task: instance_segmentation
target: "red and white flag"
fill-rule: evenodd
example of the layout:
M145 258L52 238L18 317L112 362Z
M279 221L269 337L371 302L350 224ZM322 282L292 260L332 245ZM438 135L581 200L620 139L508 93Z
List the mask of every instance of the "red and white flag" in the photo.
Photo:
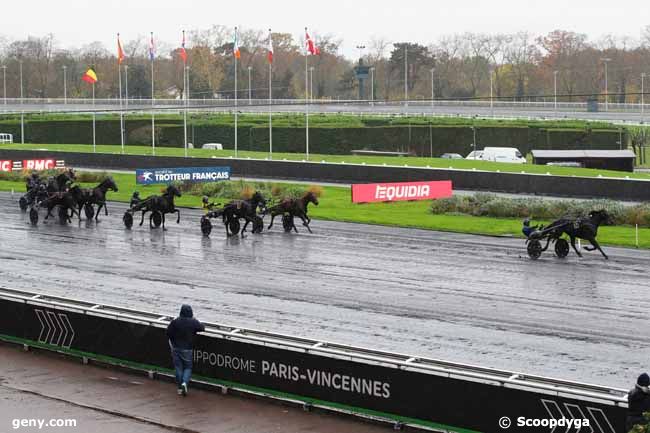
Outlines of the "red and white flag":
M273 62L273 51L272 36L271 29L269 29L268 44L268 52L267 56L269 64L272 64Z
M316 45L313 39L309 35L307 27L305 27L305 48L306 52L310 55L320 55L320 51L318 47Z
M187 63L187 52L185 46L185 32L183 29L182 34L182 42L181 47L179 53L179 55L185 64Z

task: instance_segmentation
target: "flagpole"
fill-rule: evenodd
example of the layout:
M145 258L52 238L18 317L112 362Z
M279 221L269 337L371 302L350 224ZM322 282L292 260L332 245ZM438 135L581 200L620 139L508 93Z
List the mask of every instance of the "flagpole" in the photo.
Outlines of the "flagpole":
M235 157L239 156L238 155L238 114L237 110L238 104L238 95L237 74L238 70L237 67L238 65L236 52L234 52L235 61L234 66L235 95L234 105L235 107L234 120L234 145ZM238 46L238 31L236 26L235 28L235 41ZM235 50L239 47L233 45L233 49Z
M306 157L309 161L309 104L308 100L309 96L308 79L308 58L309 54L306 49L305 56L305 95L306 117Z
M186 158L188 155L188 150L187 117L188 103L189 99L188 88L189 80L187 71L188 67L184 65L184 82L185 90L184 88L185 98L184 121L184 154Z
M126 119L126 117L128 110L129 101L128 94L128 64L124 64L125 78L125 110L122 119L123 129L124 141L124 145L128 144L127 143ZM124 150L123 148L123 152L124 154Z
M273 155L272 134L272 64L273 63L269 62L269 151L270 159L273 159Z
M119 96L120 118L120 133L121 145L122 153L124 153L124 138L123 123L122 100L122 94L121 71L121 58L119 57L120 53L118 51L118 80ZM118 42L118 49L120 46L119 37L119 33L117 34Z
M153 41L153 31L151 34L151 51L150 55L151 59L151 95L152 109L151 114L152 136L151 134L152 142L152 155L156 156L155 155L155 107L154 84L154 64Z
M93 117L93 152L96 153L96 123L95 102L95 84L93 81L92 86L92 97Z

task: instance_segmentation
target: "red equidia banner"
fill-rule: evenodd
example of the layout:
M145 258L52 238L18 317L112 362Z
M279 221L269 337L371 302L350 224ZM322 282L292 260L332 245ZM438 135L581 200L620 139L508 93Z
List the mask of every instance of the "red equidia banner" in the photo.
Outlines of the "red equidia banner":
M428 181L426 182L383 183L371 184L356 184L352 185L352 203L358 203L383 202L402 201L425 200L452 197L452 181Z
M4 172L8 172L12 171L13 163L11 160L0 160L0 171Z

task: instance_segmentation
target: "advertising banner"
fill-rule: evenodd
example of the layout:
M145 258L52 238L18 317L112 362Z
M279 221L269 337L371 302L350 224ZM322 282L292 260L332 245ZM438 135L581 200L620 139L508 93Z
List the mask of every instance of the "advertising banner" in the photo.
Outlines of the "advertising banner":
M427 200L452 197L452 181L427 181L425 182L380 183L366 184L356 184L352 185L352 203L358 203L405 201Z
M45 170L65 168L65 161L51 158L47 158L43 159L31 159L19 161L11 160L0 160L0 171L4 172L26 170L35 170L40 171Z
M166 168L144 169L136 169L136 183L141 185L160 184L168 184L174 182L188 182L192 183L209 182L213 182L225 180L229 180L231 175L231 167L181 167L179 168Z
M556 390L527 390L504 385L495 380L475 379L451 375L443 371L431 372L404 369L397 366L354 360L323 354L306 353L288 348L274 347L247 341L202 334L194 341L194 377L265 393L349 410L353 412L373 414L395 419L404 419L441 430L462 433L491 433L504 431L512 424L512 431L523 433L550 432L549 425L559 420L595 433L623 433L626 409L591 397L580 399L569 397ZM88 356L163 368L171 371L172 363L164 325L155 326L109 317L102 317L71 310L55 305L36 305L0 299L0 339L49 348L56 351L84 353ZM555 431L565 431L567 426L563 425Z

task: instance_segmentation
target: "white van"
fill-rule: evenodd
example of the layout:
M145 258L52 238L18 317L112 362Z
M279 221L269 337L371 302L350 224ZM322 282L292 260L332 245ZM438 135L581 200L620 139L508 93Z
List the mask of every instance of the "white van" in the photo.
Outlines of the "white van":
M513 163L524 164L527 162L526 159L517 148L501 147L485 147L483 151L482 159L488 161L498 162Z
M477 150L469 153L467 157L464 159L471 160L483 160L483 153L485 153L481 150Z

